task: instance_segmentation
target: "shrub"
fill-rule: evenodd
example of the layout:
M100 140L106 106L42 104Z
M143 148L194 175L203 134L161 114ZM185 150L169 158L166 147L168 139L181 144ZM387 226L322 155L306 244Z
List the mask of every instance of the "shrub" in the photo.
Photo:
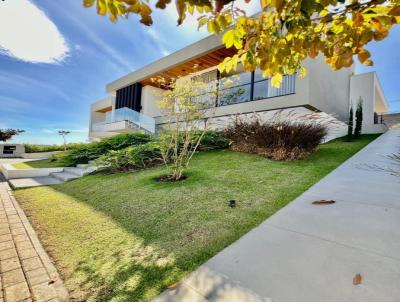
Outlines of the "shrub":
M121 150L110 150L107 154L103 155L97 160L97 164L106 166L108 170L117 171L136 170L140 170L151 166L158 165L163 163L159 145L155 142L151 142L142 145L134 146L129 147Z
M363 118L363 101L360 97L358 104L357 103L357 108L355 113L356 123L354 131L354 137L357 138L361 135L362 126Z
M323 124L315 122L294 122L287 120L274 119L268 122L263 122L257 117L251 121L247 122L238 117L233 124L225 130L226 137L230 139L232 150L259 154L275 160L293 160L303 158L315 150L327 134L327 127Z
M159 140L156 141L119 150L112 150L99 157L96 164L107 166L106 170L118 171L139 170L158 165L163 163ZM229 144L229 140L224 137L223 133L211 130L207 130L203 136L198 150L207 150L227 148ZM193 144L197 142L202 133L199 131L194 131L192 134L194 138ZM182 144L183 140L179 143Z
M228 148L229 146L229 141L225 136L223 132L212 130L207 130L203 135L203 136L200 142L199 150L203 150L202 151L206 150L221 149ZM202 133L195 131L194 137L199 137Z
M60 151L64 151L64 146L60 145L47 145L29 144L25 144L25 152L28 153L36 153L45 152ZM85 145L87 145L83 143L71 143L66 145L68 150L76 148Z
M353 123L354 115L352 105L349 112L349 114L348 129L347 133L347 137L346 138L348 142L352 141L353 135Z
M114 150L120 150L130 146L135 146L147 143L152 140L151 136L146 134L137 132L137 133L120 134L112 137L102 139L100 142L95 142L83 145L73 149L68 152L67 155L68 160L75 164L82 163L86 163L91 160L94 160L110 151Z

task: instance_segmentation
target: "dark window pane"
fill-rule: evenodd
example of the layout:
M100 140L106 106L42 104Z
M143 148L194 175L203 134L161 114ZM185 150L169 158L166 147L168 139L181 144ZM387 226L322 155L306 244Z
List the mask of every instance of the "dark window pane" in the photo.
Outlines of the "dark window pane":
M254 100L258 100L268 98L268 92L269 84L268 86L269 81L262 81L254 84Z

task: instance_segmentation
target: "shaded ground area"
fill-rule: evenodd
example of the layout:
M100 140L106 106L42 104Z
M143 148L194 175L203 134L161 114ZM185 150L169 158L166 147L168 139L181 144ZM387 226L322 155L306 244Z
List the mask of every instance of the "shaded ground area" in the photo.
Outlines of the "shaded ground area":
M377 136L363 136L360 140L351 143L336 141L321 146L318 151L305 160L292 162L274 162L258 156L233 152L226 150L200 153L193 159L186 180L175 183L158 183L153 179L165 172L163 167L135 173L123 173L111 175L93 175L60 185L28 189L16 191L16 195L38 231L44 244L55 260L74 299L82 301L148 301L221 250L239 238L296 197ZM233 209L227 206L229 199L237 199L237 207Z

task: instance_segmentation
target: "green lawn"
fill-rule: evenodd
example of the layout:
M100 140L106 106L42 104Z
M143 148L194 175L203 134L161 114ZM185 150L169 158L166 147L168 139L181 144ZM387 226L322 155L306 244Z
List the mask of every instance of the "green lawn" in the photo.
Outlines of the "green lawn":
M304 160L292 162L275 162L258 156L224 150L197 153L192 162L186 180L174 183L159 183L153 179L165 172L163 167L134 173L122 173L110 175L92 175L59 185L19 190L15 193L39 234L45 246L56 262L74 301L149 301L162 291L253 228L304 191L376 137L371 135L352 143L336 141L321 146L319 150ZM232 209L227 206L228 199L235 199L239 202L237 208Z
M42 168L46 168L61 167L68 166L68 162L67 164L63 156L67 153L65 152L56 152L55 157L47 159L31 161L27 162L16 163L12 164L16 169L23 169Z

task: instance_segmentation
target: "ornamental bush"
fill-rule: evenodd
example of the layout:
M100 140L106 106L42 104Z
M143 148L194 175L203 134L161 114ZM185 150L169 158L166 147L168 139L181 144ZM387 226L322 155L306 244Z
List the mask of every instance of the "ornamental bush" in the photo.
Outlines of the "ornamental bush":
M115 171L129 171L140 170L165 163L164 162L161 152L160 140L157 140L143 144L126 148L119 150L112 150L99 157L96 164L104 166L104 170ZM203 135L198 150L200 151L227 148L229 143L228 139L224 137L223 133L211 130L207 130ZM197 142L201 135L201 131L192 131L193 143Z
M160 150L158 143L154 142L150 142L148 143L136 146L132 146L121 150L112 150L105 154L99 157L96 164L103 166L108 170L115 171L140 170L149 167L161 164L163 163Z
M273 119L263 123L260 118L255 118L250 121L246 121L238 117L231 126L226 129L225 133L226 137L230 139L231 143L231 150L258 154L276 160L292 160L301 159L314 151L323 140L327 134L327 129L326 125L316 122L301 122L286 120Z
M110 151L120 150L126 148L130 146L136 146L148 143L152 140L152 136L139 132L133 133L121 134L111 137L102 139L100 142L95 142L79 146L69 151L66 156L68 161L74 164L85 163L91 160L94 160Z
M60 151L64 151L64 146L62 145L55 145L57 144L52 145L48 145L30 144L25 144L25 152L28 153L36 153L45 152ZM67 150L69 150L87 145L88 144L82 143L70 143L68 144L67 145Z

